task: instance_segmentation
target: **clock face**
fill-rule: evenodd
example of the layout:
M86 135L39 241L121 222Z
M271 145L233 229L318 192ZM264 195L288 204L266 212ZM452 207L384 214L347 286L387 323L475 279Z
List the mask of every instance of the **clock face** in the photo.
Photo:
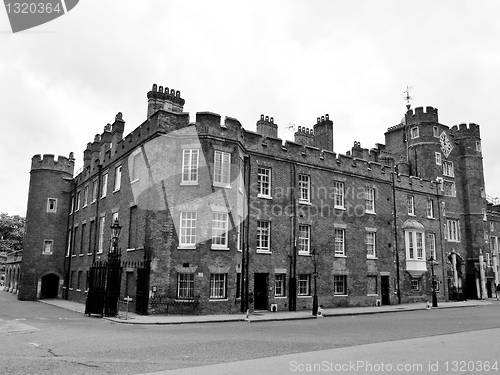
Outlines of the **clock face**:
M447 158L451 152L454 147L447 135L444 131L443 131L440 136L441 149L445 157Z

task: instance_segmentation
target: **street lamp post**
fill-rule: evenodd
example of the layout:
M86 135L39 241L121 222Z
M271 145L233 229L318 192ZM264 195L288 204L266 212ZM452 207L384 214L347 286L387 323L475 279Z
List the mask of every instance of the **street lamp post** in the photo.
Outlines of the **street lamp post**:
M314 286L313 305L312 314L313 316L317 316L318 312L318 307L317 286L317 279L318 275L317 268L317 254L315 250L316 249L313 249L311 254L314 267L313 277L314 279Z
M429 261L431 267L432 287L432 307L438 307L436 291L436 283L434 271L434 266L436 262L432 254L431 255L428 261Z
M112 226L111 224L112 236L111 235L112 242L111 251L109 251L115 255L116 255L118 251L118 239L122 228L123 227L119 225L119 222L117 218L116 218L113 224Z

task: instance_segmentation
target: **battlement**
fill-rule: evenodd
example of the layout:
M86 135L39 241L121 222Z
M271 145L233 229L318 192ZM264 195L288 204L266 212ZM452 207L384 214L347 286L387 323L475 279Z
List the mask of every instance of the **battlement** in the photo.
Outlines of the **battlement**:
M36 170L49 170L58 171L70 174L72 177L74 169L74 160L73 153L70 153L69 157L59 156L58 155L57 160L53 154L44 154L43 156L39 154L32 156L31 171Z
M424 122L431 122L438 123L438 109L428 106L427 106L424 113L423 107L418 107L413 110L409 109L405 115L406 125L415 125Z
M451 134L457 138L472 137L480 137L480 126L474 123L471 123L467 124L463 123L458 125L459 126L455 125L451 128Z

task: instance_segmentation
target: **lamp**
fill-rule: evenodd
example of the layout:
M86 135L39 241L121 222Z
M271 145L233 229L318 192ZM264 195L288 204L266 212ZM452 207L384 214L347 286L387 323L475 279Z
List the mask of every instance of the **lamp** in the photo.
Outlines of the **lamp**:
M122 227L119 224L118 218L116 218L114 222L110 227L112 231L111 233L112 239L112 248L113 252L116 252L117 248L118 240Z
M429 259L428 258L428 263L429 261L431 267L432 285L432 307L438 307L437 301L436 288L436 283L434 271L434 265L437 264L433 256L433 254L432 253Z
M317 286L317 279L318 275L317 268L317 254L315 249L313 247L311 254L314 267L314 271L313 275L314 281L314 287L313 304L312 315L317 317L318 313L318 307Z

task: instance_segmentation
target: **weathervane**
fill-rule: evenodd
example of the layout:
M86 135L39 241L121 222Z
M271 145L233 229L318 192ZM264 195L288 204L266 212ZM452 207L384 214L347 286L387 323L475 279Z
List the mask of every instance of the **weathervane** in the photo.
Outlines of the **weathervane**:
M404 90L405 96L405 98L404 98L407 102L407 106L406 104L407 110L409 110L411 106L410 101L413 98L410 95L410 90L414 87L412 86L408 86L407 84L407 87L405 91Z
M288 126L284 126L284 128L287 130L291 130L295 131L295 124L288 123L290 124Z

